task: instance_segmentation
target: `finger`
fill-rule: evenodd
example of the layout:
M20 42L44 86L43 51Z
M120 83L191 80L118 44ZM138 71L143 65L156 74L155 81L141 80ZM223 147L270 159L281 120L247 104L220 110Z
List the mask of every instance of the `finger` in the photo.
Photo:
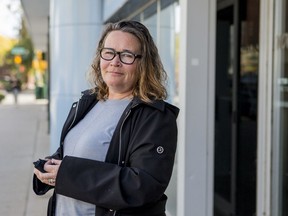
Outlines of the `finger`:
M37 176L38 176L39 170L35 168L34 169L33 173Z
M34 172L37 177L42 183L47 184L53 186L55 186L55 182L56 176L50 173L43 173L38 170L34 168Z
M42 178L42 171L41 173L38 169L34 168L34 173L37 177L40 181Z
M38 172L37 177L42 183L48 184L48 180L51 179L55 179L56 177L54 174L50 173L44 173Z
M53 159L51 160L52 164L60 165L62 161L63 160L59 160Z
M53 165L46 165L44 166L45 170L49 173L54 174L56 175L57 171L58 173L59 165L55 165L57 164Z
M45 182L43 183L53 186L55 186L56 180L55 178L48 178L50 179L45 179Z

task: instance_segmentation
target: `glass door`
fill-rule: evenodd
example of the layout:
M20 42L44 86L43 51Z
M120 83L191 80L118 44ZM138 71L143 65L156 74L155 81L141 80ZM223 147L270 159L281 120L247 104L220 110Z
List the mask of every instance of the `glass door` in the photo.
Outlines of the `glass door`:
M214 216L254 216L256 209L256 165L257 125L258 70L259 38L259 0L240 1L220 0L217 5L216 67L215 111L215 136L214 199Z
M216 73L215 118L215 151L214 184L214 204L215 208L214 215L229 215L235 211L235 197L231 195L235 192L236 163L235 148L235 143L233 139L236 135L234 130L235 126L235 121L233 121L233 103L235 100L235 91L233 91L235 84L233 81L235 76L234 70L235 70L234 50L237 49L234 36L235 26L233 15L234 7L232 3L231 5L218 9L217 16L216 57Z
M275 26L274 69L273 102L273 144L272 180L272 215L283 216L288 216L288 132L287 134L288 128L288 4L286 0L281 0L279 1L275 1Z

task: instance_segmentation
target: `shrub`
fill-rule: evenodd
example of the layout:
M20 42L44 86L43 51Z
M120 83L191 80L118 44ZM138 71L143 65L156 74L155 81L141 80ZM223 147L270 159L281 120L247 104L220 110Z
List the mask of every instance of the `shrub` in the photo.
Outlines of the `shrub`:
M0 103L5 97L6 96L1 93L0 94Z

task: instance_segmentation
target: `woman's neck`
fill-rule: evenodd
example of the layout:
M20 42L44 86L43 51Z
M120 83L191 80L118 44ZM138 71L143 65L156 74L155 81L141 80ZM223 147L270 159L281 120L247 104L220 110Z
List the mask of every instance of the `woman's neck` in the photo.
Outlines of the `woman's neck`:
M130 92L120 93L113 93L109 92L108 99L115 99L119 100L126 99L131 99L133 96L132 91L128 91Z

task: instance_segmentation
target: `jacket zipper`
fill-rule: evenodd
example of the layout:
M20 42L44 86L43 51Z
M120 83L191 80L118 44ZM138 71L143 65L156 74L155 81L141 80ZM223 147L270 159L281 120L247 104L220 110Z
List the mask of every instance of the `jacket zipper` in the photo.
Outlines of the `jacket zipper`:
M136 104L130 108L129 111L126 112L126 115L123 121L122 122L120 129L119 143L119 147L118 162L119 167L121 164L121 159L122 143L122 132L123 126L125 122L129 116L131 112L131 110L137 106L139 105L137 104Z
M67 132L68 131L69 131L74 123L75 122L78 111L79 104L81 97L76 104L76 109L73 120L69 127L68 128Z
M126 115L121 125L120 130L119 143L119 147L118 160L118 164L120 167L121 163L121 159L122 143L122 129L124 124L126 120L130 114L131 113L131 109L128 110L130 111L127 111Z
M137 106L139 104L136 104L130 108L129 111L126 112L126 115L123 121L122 122L120 129L119 143L119 147L118 162L119 167L121 163L121 159L122 143L122 132L123 126L125 122L129 116L131 112L131 109ZM115 210L113 214L113 216L116 216L117 211Z

